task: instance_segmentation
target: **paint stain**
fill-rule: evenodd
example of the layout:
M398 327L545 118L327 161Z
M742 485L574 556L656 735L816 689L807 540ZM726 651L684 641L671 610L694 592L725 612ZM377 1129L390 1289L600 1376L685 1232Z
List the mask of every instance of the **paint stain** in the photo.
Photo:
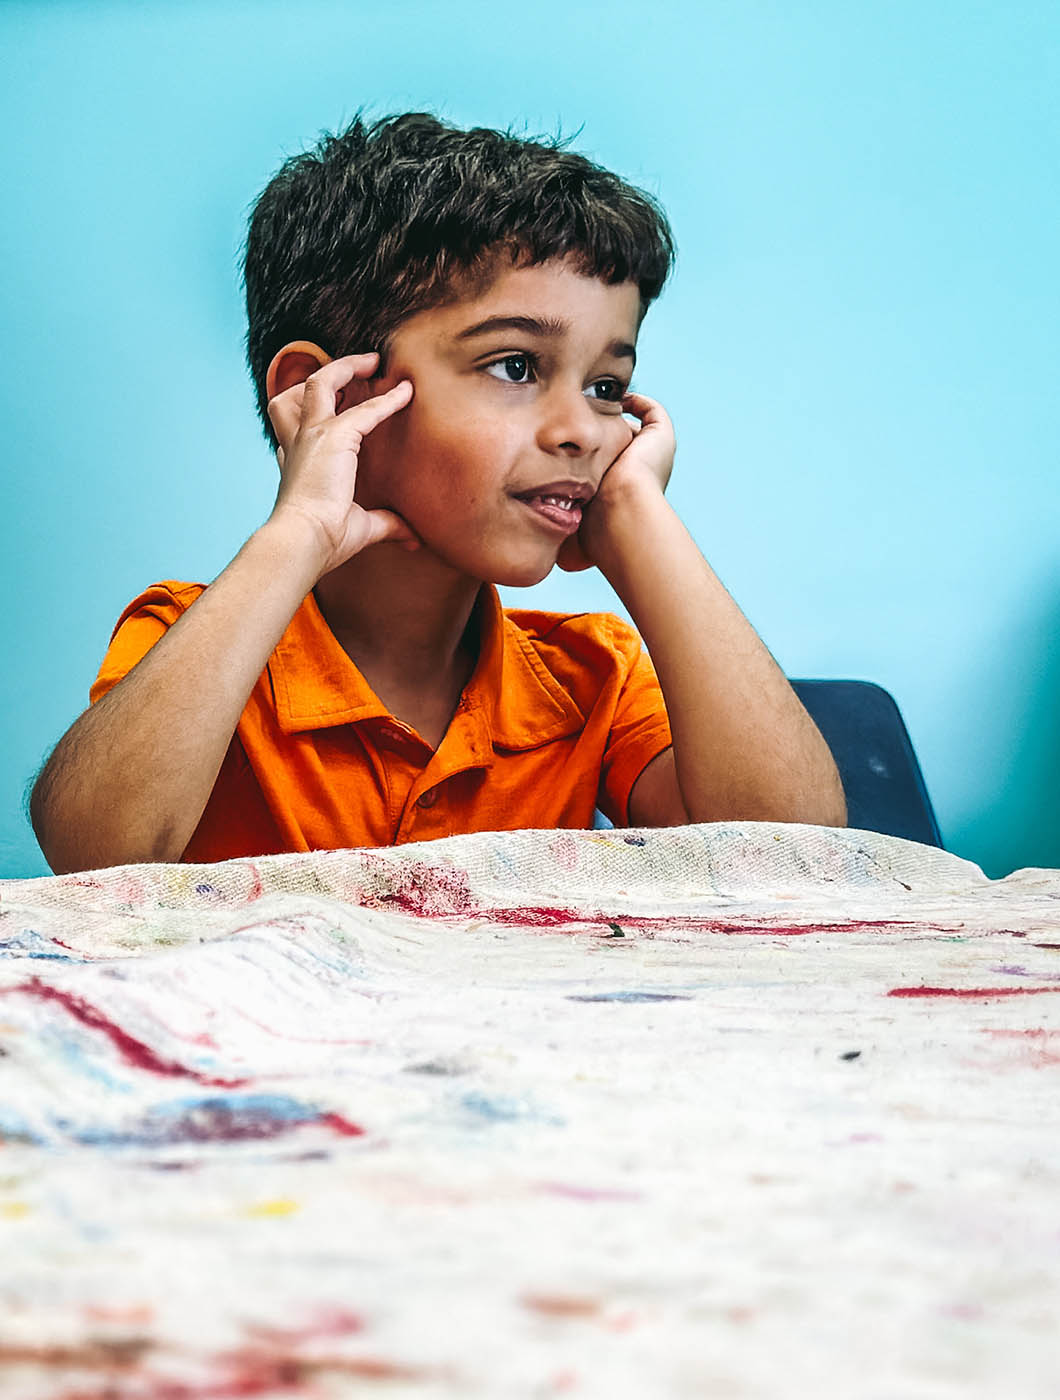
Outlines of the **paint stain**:
M734 1305L725 1309L725 1316L731 1322L737 1325L744 1325L753 1320L757 1314L755 1308L745 1305Z
M209 1086L229 1088L242 1087L247 1081L243 1079L223 1079L203 1075L177 1062L163 1059L148 1045L130 1034L85 1000L61 989L47 985L38 978L32 978L27 982L0 991L7 993L22 992L40 1000L58 1003L77 1020L89 1028L103 1033L110 1041L126 1063L136 1068L165 1076L190 1078Z
M631 1002L654 1002L684 1000L694 999L686 995L630 991L620 991L608 993L575 995L568 995L565 999L581 1002L606 1002L610 1001Z
M0 1219L15 1220L25 1218L30 1212L30 1207L27 1203L19 1201L0 1202Z
M256 1203L243 1209L240 1214L248 1218L267 1218L286 1217L297 1213L300 1209L299 1203L290 1198L277 1198Z
M66 1345L56 1344L0 1344L0 1368L18 1366L33 1366L60 1369L101 1370L110 1371L128 1369L137 1364L156 1345L151 1339L140 1337L123 1338L90 1338L80 1343Z
M160 1388L156 1394L148 1393L144 1400L234 1400L238 1397L270 1396L284 1390L302 1392L315 1375L335 1373L367 1380L426 1381L429 1377L428 1368L409 1366L380 1357L344 1358L305 1358L269 1348L247 1347L223 1354L217 1358L223 1370L217 1381L176 1393Z
M331 1128L337 1133L343 1136L360 1136L365 1134L365 1129L336 1112L327 1112L319 1115L317 1121Z
M462 1074L467 1072L466 1067L458 1062L442 1059L428 1061L410 1064L403 1067L403 1072L423 1074L434 1076L449 1076Z
M315 1377L331 1375L374 1381L428 1382L444 1379L438 1368L414 1367L379 1357L302 1357L268 1347L250 1346L212 1356L208 1362L214 1374L204 1381L181 1382L167 1375L142 1371L136 1375L135 1400L252 1400L253 1396L268 1400L283 1394L305 1395ZM73 1348L51 1349L63 1355L45 1363L54 1366L114 1370L113 1362L94 1360L95 1353ZM107 1382L102 1389L86 1390L82 1387L55 1393L52 1400L119 1400L119 1392ZM39 1359L33 1356L15 1358L24 1364ZM0 1366L6 1358L4 1349L0 1348ZM27 1353L35 1349L16 1349Z
M379 869L377 886L369 885L361 894L361 901L369 907L396 907L407 914L429 918L448 915L473 916L477 909L471 890L468 872L462 869L432 866L424 862L416 862L399 871Z
M84 1317L90 1322L110 1325L143 1326L150 1324L154 1319L154 1308L146 1304L137 1304L126 1306L112 1306L97 1304L86 1304L81 1310Z
M533 1109L525 1101L518 1098L495 1095L490 1096L477 1092L471 1092L462 1096L460 1103L466 1108L484 1118L493 1121L513 1121L536 1116Z
M1060 1035L1060 1029L1032 1028L1015 1029L1001 1028L982 1028L980 1033L999 1038L1044 1039Z
M1012 1029L1003 1028L982 1028L982 1032L1000 1040L1015 1041L1017 1047L1022 1047L1026 1053L1016 1062L1027 1067L1038 1069L1060 1065L1060 1054L1054 1049L1047 1048L1053 1041L1054 1037L1060 1036L1060 1030L1040 1028Z
M320 1111L314 1106L280 1095L258 1095L182 1100L155 1106L133 1123L116 1129L85 1129L70 1133L76 1140L87 1145L108 1147L135 1146L159 1147L190 1143L266 1141L308 1125L321 1125L342 1136L361 1136L365 1130L338 1113Z
M316 1309L309 1321L299 1327L292 1328L280 1327L269 1324L249 1324L246 1329L248 1335L275 1346L294 1347L310 1341L353 1335L365 1331L365 1322L361 1315L344 1306L325 1305Z
M1028 994L1060 992L1060 986L984 988L951 988L923 986L894 988L885 993L889 997L949 997L966 999L1003 997Z
M539 1182L538 1189L547 1193L583 1201L634 1201L643 1199L643 1192L616 1188L600 1188L560 1182Z
M552 1294L531 1294L525 1296L520 1300L525 1307L532 1311L551 1317L578 1318L595 1318L602 1312L602 1305L598 1299L568 1295Z

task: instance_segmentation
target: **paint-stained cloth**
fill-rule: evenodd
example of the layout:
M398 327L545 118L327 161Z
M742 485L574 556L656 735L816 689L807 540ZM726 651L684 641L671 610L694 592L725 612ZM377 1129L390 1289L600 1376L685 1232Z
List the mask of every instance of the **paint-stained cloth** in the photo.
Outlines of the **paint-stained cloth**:
M739 822L668 830L476 833L429 843L197 865L146 866L0 884L0 1220L3 1240L0 1395L26 1400L200 1400L224 1396L643 1397L1055 1397L1060 1369L1060 872L1028 869L994 882L959 857L879 834Z

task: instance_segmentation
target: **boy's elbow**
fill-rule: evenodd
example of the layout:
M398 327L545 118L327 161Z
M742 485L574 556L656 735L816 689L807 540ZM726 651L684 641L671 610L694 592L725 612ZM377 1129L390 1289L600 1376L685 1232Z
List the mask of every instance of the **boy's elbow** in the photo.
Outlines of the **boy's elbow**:
M113 799L109 802L99 791L80 783L65 781L46 763L35 782L28 801L28 814L37 842L53 874L60 875L124 865L179 861L187 843L175 822L159 824L146 820L135 820L123 814Z

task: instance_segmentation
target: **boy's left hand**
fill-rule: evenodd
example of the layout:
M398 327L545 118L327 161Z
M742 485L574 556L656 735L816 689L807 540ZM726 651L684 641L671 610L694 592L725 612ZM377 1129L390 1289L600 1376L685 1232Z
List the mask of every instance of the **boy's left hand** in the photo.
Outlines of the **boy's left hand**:
M564 541L557 558L558 567L570 572L588 569L598 564L602 548L606 541L608 514L628 500L632 506L636 491L646 484L662 493L667 485L672 471L676 442L672 422L660 403L643 395L631 393L623 398L623 412L633 414L639 421L636 427L627 423L633 436L630 442L605 472L594 498L584 509L581 525L577 533Z

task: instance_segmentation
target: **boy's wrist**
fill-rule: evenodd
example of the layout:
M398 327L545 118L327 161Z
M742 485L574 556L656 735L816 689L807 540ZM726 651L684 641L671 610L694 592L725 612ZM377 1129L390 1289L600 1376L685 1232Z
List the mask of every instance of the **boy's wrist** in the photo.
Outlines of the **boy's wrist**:
M327 563L333 547L320 524L301 511L287 506L277 506L266 522L255 532L255 536L269 547L277 556L280 567L288 567L302 573L308 578L307 592L327 570Z
M629 564L635 562L638 553L650 545L650 535L654 524L665 516L673 516L673 511L657 483L631 479L612 491L602 491L592 504L591 509L596 518L590 543L593 561L616 590Z

